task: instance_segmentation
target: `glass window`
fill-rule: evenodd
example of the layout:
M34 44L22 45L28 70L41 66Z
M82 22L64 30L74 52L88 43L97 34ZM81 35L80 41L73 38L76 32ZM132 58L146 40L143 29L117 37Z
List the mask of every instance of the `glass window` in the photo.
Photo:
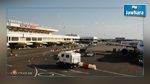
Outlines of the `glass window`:
M12 41L18 41L19 40L18 37L12 37Z
M11 41L11 38L10 40L11 37L9 37L9 41Z
M32 41L36 41L36 38L32 38Z
M42 38L38 38L38 41L42 41Z
M64 57L64 54L62 54L61 57Z
M27 41L31 41L31 38L27 37L26 40Z
M66 58L69 58L69 55L66 55Z

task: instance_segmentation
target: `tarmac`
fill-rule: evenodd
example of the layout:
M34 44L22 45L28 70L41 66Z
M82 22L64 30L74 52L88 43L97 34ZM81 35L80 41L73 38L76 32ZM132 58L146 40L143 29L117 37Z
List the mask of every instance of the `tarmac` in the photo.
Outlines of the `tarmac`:
M80 67L79 67L72 69L67 69L61 68L56 65L56 61L55 57L57 54L59 52L63 50L71 50L71 49L60 46L51 47L41 48L21 49L13 49L13 55L11 55L9 54L10 50L8 50L8 63L7 67L8 67L7 73L8 71L8 76L15 77L25 76L38 77L121 77L119 76L128 77L139 77L144 76L144 70L143 66L138 65L131 62L131 61L132 60L125 56L120 55L122 54L114 53L112 52L114 48L118 49L122 49L123 47L124 46L108 45L103 44L99 44L96 46L90 46L89 45L88 50L95 52L93 53L96 53L95 56L91 57L87 57L85 56L81 57L82 62L93 64L95 64L97 68L97 70L87 69Z

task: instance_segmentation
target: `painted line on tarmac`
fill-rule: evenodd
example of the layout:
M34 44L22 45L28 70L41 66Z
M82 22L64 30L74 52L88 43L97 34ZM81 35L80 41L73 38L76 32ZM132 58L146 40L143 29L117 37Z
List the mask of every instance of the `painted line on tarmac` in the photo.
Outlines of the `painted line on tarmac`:
M34 66L35 70L35 74L34 77L40 76L45 77L52 77L50 76L44 76L41 74L46 74L44 72L40 73L39 72L37 68L35 67ZM47 74L56 74L62 76L66 76L66 75L54 72L46 72ZM42 69L38 69L42 71L46 71L48 70ZM53 76L55 75L51 75ZM59 77L59 76L58 75L58 77Z
M33 60L35 58L33 57L30 59Z
M122 76L135 77L136 77L136 76L125 74L123 74L115 72L108 71L99 69L96 70L99 71L109 73L118 75Z
M83 74L90 74L88 72L84 72L76 70L71 69L70 71Z
M60 75L62 76L66 76L66 75L54 72L52 73Z
M28 61L27 59L28 63L32 63L31 62L30 58Z
M65 73L69 71L63 71L61 72L65 72Z
M64 76L62 77L66 76L66 75L54 72L45 72L47 73L42 72L37 74L39 75L37 76L44 77L57 77ZM59 75L60 76L55 76L55 75Z
M8 67L13 67L13 65L8 65Z
M36 72L34 76L35 78L38 74L38 69L34 66Z
M47 58L44 58L44 61L47 61Z
M48 70L42 69L38 69L42 71L46 71Z

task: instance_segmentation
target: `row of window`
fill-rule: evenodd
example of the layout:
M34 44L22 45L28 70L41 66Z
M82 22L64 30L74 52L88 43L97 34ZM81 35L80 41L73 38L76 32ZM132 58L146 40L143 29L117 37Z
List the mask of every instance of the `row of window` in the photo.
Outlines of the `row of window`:
M62 38L43 38L43 40L65 40Z
M37 38L33 37L31 38L29 37L25 38L21 38L20 36L20 39L28 41L32 41L30 40L35 41L42 41L42 38ZM7 37L7 42L10 41L19 41L19 37Z
M63 40L70 40L70 38L66 38Z
M62 54L61 57L67 56L65 57L68 58L69 58L69 55L66 55Z
M29 33L39 33L43 34L41 33L47 34L51 33L49 31L39 30L31 30L21 29L23 30L19 29L21 30L15 29L9 29L10 32L16 32Z
M24 38L20 37L21 40L22 39L28 41L36 41L49 40L66 40L64 41L68 40L66 41L74 40L74 41L78 39L76 39L64 38L65 39L61 38L44 38L38 37L40 38L32 37L28 37ZM10 41L19 41L19 38L19 37L7 37L7 42Z

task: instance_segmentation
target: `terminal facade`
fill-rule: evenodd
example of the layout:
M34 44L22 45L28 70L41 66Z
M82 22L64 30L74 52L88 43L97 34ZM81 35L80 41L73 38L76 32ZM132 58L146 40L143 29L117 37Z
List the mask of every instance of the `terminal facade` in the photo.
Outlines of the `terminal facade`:
M55 43L55 44L68 43L74 43L78 41L79 41L80 37L79 36L71 35L73 36L69 35L54 35L53 32L57 32L59 30L55 29L52 29L54 28L40 26L37 24L27 23L20 21L12 20L8 20L7 25L7 46L12 47L12 48L20 45L26 45L33 46L33 45L35 46L43 44L48 45Z

